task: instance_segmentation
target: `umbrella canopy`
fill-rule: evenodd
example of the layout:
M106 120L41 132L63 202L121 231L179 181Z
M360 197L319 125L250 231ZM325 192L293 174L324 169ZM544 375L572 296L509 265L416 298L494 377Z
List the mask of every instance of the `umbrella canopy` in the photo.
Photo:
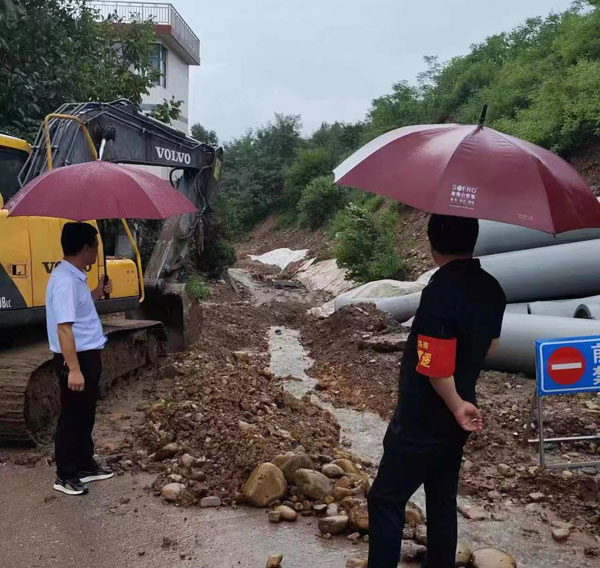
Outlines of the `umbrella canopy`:
M170 216L196 212L197 208L186 198L167 182L150 173L137 168L100 161L94 161L57 168L38 176L23 187L6 205L10 216L38 216L59 218L81 221L96 219L129 218L164 219Z
M557 155L543 148L484 126L442 124L408 126L381 135L354 153L335 170L335 183L355 187L386 196L426 212L493 220L554 233L587 227L600 227L600 205L586 183L572 167Z

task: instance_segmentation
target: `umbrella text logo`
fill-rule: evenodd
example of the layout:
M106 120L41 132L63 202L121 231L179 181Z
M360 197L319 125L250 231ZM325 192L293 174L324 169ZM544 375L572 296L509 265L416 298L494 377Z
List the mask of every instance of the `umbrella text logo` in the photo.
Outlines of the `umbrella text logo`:
M12 300L5 297L0 297L0 309L10 309L11 307L11 302Z
M452 184L450 199L451 206L459 208L474 210L475 208L478 188L476 187L459 184Z

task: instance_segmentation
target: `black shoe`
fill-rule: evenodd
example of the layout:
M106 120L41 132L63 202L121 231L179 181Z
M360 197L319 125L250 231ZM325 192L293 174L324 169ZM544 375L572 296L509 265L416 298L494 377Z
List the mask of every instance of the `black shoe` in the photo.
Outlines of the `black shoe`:
M79 472L79 476L82 483L87 483L100 480L104 480L112 478L114 476L114 472L107 468L96 466L96 467L88 470L84 470Z
M57 477L55 482L52 488L68 495L80 495L88 493L88 488L82 482L79 478L61 479Z

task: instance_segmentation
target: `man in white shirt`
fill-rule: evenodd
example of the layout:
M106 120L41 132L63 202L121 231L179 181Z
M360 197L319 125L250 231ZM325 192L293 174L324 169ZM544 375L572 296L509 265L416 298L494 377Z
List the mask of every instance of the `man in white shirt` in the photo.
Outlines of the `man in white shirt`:
M89 223L67 223L63 229L61 239L64 258L53 270L46 291L46 305L47 327L50 348L54 353L55 368L59 380L61 399L61 411L56 431L55 452L57 475L53 488L69 495L80 495L88 492L85 483L112 477L114 473L99 466L94 459L94 446L92 438L102 365L101 353L106 341L94 302L112 291L112 284L102 276L96 289L91 292L88 287L86 270L97 262L98 246L97 230Z

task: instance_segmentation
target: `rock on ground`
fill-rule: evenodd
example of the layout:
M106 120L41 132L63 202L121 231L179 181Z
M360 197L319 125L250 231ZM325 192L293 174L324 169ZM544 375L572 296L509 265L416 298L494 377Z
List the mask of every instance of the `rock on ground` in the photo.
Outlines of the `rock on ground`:
M329 534L334 535L339 534L343 532L348 528L349 520L348 516L342 515L331 517L326 517L319 519L318 524L319 531L323 534Z
M277 568L282 565L281 564L284 555L278 554L277 555L273 555L269 557L267 561L266 568Z
M346 564L346 568L367 568L367 562L369 562L365 559L348 559Z
M297 470L300 469L305 469L314 470L315 468L313 461L306 453L296 453L290 452L282 456L279 456L273 460L274 465L280 468L284 475L288 483L294 483L295 481L294 477Z
M354 507L350 511L349 516L349 520L351 529L361 532L368 532L369 528L369 517L367 504L368 503L364 502Z
M552 532L552 538L557 542L563 542L567 540L569 538L570 534L570 530L566 528L555 528Z
M298 514L295 510L285 505L282 505L275 508L274 512L278 513L282 521L283 520L292 522L296 521Z
M264 507L277 500L282 498L287 492L288 486L282 471L274 465L270 463L263 463L255 468L242 488L242 493L246 502L257 507Z
M473 552L471 563L472 563L473 568L517 568L516 560L510 555L501 550L492 548L483 548Z
M406 507L405 514L405 521L407 525L412 526L416 526L421 525L425 523L425 515L422 509L412 501L409 501Z
M455 561L455 566L458 568L466 567L469 564L472 554L470 546L464 541L458 541L457 546Z
M331 463L329 464L325 464L322 468L322 473L326 476L333 479L341 477L344 475L344 470L339 466L335 464Z
M186 486L180 483L170 483L161 488L161 495L166 501L175 502L180 500L182 495L186 488Z
M333 486L330 479L321 473L316 471L305 469L298 469L295 474L294 481L300 491L308 498L318 500L322 499L331 494L333 490Z

